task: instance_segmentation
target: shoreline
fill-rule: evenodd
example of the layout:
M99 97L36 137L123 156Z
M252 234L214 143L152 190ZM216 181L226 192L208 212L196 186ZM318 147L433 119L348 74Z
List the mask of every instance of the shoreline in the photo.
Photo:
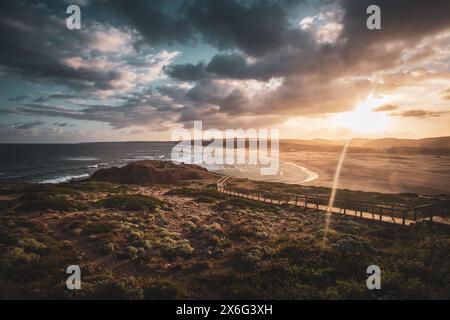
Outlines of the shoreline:
M211 171L231 176L237 178L244 178L257 181L270 182L277 182L291 184L302 184L319 179L318 173L304 166L292 162L280 161L279 175L261 175L260 172L261 167L260 165L248 167L237 166L216 170L211 170Z
M347 189L357 191L388 193L392 194L405 193L416 193L422 195L450 194L450 177L447 170L448 166L440 164L438 159L426 156L404 157L393 157L388 155L356 154L350 154L345 158L337 189ZM264 176L260 174L261 166L237 166L222 168L205 165L201 166L212 172L220 173L239 178L245 178L257 181L274 182L321 187L332 187L334 176L339 154L326 152L281 152L280 157L279 175ZM85 170L45 177L37 181L27 181L19 176L13 178L1 179L1 183L25 182L42 184L49 183L54 184L78 180L90 176L98 169L121 165L99 161L96 165L88 164ZM151 156L155 159L167 160L159 156Z
M421 195L429 195L450 194L450 184L448 166L442 164L432 157L413 158L407 157L400 159L386 155L376 157L372 155L359 155L347 154L343 164L337 188L357 191L395 194L402 193L415 193ZM332 187L336 168L340 153L327 153L287 152L281 154L281 160L294 163L318 173L318 178L304 183L305 186Z

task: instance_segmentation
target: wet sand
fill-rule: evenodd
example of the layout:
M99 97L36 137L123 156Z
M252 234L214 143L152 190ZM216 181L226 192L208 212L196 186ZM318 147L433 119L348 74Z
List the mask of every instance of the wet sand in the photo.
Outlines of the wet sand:
M338 188L355 190L391 193L411 192L421 194L440 194L445 193L450 194L450 156L420 155L396 155L381 153L348 153L345 158L340 177ZM333 152L306 152L287 152L281 153L280 158L284 161L297 164L318 173L319 178L302 184L306 185L332 187L334 175L341 153Z
M279 173L276 175L262 175L260 170L261 166L250 165L229 167L221 170L215 170L217 172L239 178L246 178L259 181L274 182L280 182L292 184L303 184L318 179L318 173L298 163L284 161L280 161Z

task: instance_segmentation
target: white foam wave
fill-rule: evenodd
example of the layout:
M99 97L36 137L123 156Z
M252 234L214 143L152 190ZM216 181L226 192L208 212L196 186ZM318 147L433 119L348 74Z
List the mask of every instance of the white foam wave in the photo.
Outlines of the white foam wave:
M43 184L45 183L52 184L56 184L65 182L89 177L89 174L82 174L80 175L71 175L63 176L51 179L44 180L40 182L38 182Z

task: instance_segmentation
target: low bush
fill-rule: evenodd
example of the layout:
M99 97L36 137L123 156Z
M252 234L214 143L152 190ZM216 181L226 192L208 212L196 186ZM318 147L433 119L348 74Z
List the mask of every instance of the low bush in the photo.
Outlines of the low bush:
M174 195L191 197L195 199L195 200L199 202L212 203L218 200L225 199L226 199L226 196L216 190L212 189L198 189L183 187L185 188L172 189L165 194L170 195Z
M240 198L231 198L217 204L216 209L218 210L222 210L230 207L234 208L247 209L271 209L270 205L258 201Z
M4 211L10 209L14 206L14 202L5 200L0 200L0 211Z
M231 259L231 264L237 269L245 271L254 269L261 263L264 252L259 248L252 248L246 251L238 251L234 253Z
M163 201L153 197L141 195L116 195L118 196L113 196L97 201L96 204L97 206L110 209L114 209L126 211L149 211L154 212L157 207L164 208L168 208L168 204Z
M194 251L194 249L190 244L189 240L185 239L174 239L168 236L159 239L155 239L152 243L152 248L158 251L160 255L168 259L172 259L178 257L190 257Z
M151 300L171 300L176 299L180 296L181 291L179 287L176 283L166 280L162 280L153 283L144 289L144 298Z
M114 230L114 226L112 223L92 222L87 222L82 229L83 234L92 235L106 233L108 233Z
M105 192L112 193L117 192L124 191L128 188L125 186L119 185L107 182L103 182L91 181L89 182L71 182L66 185L69 187L80 191L87 192Z
M62 212L66 211L81 210L87 207L86 206L77 201L68 199L62 196L42 193L32 193L30 194L26 194L17 200L21 204L15 208L16 212L44 211L52 210Z
M100 292L96 293L109 299L129 300L144 299L144 292L141 281L134 277L125 277L115 282L110 282L105 285L103 289L100 289Z

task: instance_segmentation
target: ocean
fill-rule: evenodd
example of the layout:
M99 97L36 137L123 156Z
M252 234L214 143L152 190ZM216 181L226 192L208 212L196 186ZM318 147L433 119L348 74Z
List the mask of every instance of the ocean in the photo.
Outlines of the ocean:
M177 142L113 142L109 143L49 144L0 144L0 182L58 183L86 178L100 168L119 167L140 160L170 160L172 150ZM450 194L450 156L442 156L414 154L408 155L393 155L382 153L355 153L346 155L339 181L339 188L347 189L388 193L413 192L421 194ZM339 152L287 152L281 154L278 174L266 176L260 174L260 166L244 165L225 166L219 165L202 165L209 170L237 177L265 181L328 187L332 186L336 167L340 154Z
M162 160L169 159L174 142L130 142L124 143L118 142L116 143L92 143L70 144L0 144L0 182L19 182L48 183L58 183L76 179L85 178L100 168L106 168L114 166L120 167L134 161L156 159Z
M86 178L100 168L119 167L140 160L170 160L172 149L177 142L115 142L113 143L50 144L0 144L0 182L60 183L76 179ZM201 165L210 170L238 177L277 182L298 183L309 181L318 174L296 164L281 162L279 174L271 176L261 176L260 167L252 165Z

